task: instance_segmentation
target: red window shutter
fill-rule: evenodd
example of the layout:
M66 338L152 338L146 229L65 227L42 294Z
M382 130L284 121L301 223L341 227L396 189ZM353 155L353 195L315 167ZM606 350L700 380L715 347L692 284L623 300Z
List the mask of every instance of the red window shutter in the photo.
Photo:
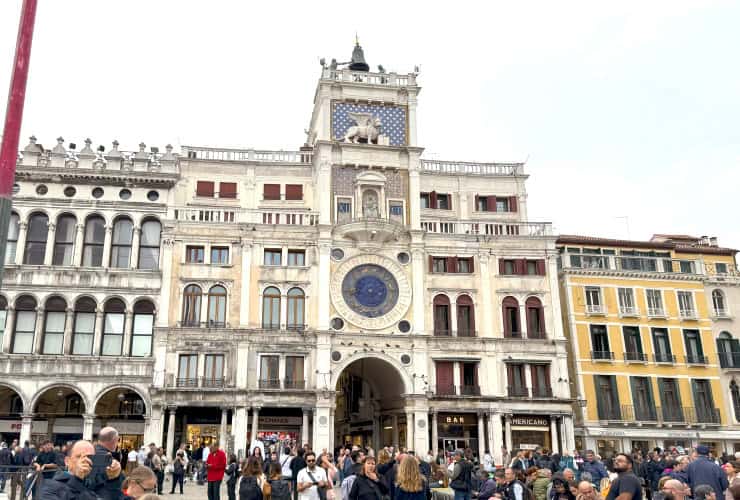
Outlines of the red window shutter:
M537 274L543 276L546 274L545 261L544 259L538 259L536 262L536 268Z
M434 271L434 257L431 255L428 256L429 264L429 271L430 273Z
M534 365L529 366L532 384L532 395L538 395L539 393L539 386L537 374L538 370L537 369L538 367Z
M286 200L303 200L303 186L301 185L286 184L285 193L286 191Z
M446 195L448 203L447 204L448 209L451 210L453 209L452 198L452 194L448 194Z
M506 365L507 369L507 374L508 386L510 387L514 387L514 379L515 381L514 374L514 366L510 363Z
M447 361L438 361L435 363L436 369L436 381L438 390L441 389L448 389L453 387L454 383L454 363Z
M474 386L477 387L479 386L478 373L479 363L475 363L473 367L474 369Z
M505 259L500 258L498 261L499 263L499 274L501 275L505 275Z
M437 195L436 191L432 191L430 194L430 208L435 209L437 208Z
M237 184L230 182L220 182L219 187L219 197L224 198L235 199L237 196Z
M510 197L509 198L509 211L512 212L517 212L518 209L517 204L517 198L516 196L512 196Z
M509 306L505 300L502 306L502 310L504 329L504 334L505 338L510 338L512 333L511 328L511 323L509 319L509 315L507 314L507 310Z
M520 275L526 275L526 259L516 259L515 262L515 274Z
M280 200L280 184L264 184L263 189L263 200Z
M470 326L471 332L475 332L476 331L475 320L475 309L471 299L470 308Z
M496 196L488 196L487 199L488 211L495 212L497 211L496 202Z
M479 195L475 195L474 207L474 211L479 211L479 199L480 199Z
M197 181L196 192L196 196L209 197L214 197L214 182L210 181Z
M544 335L547 331L546 325L545 324L544 311L544 307L540 306L538 309L538 314L542 332L539 333L543 333L542 338L546 337Z
M474 265L474 257L470 257L469 260L469 265L470 273L474 273L475 272Z
M455 257L447 257L446 260L447 272L450 273L457 273L457 258Z

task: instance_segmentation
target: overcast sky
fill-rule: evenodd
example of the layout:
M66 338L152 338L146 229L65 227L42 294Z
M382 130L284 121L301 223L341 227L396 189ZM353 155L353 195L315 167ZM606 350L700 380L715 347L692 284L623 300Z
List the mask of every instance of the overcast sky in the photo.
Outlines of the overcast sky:
M305 139L321 57L349 60L356 31L371 67L382 64L390 71L407 72L420 65L419 140L427 158L485 161L527 161L530 218L553 221L558 232L648 239L654 232L718 236L720 244L739 248L740 167L740 2L709 1L531 2L382 2L258 2L215 0L39 0L21 148L33 132L45 147L51 147L59 135L80 145L89 136L97 146L118 139L126 150L141 142L162 148L166 143L266 149L296 149ZM0 0L0 111L4 114L21 0Z

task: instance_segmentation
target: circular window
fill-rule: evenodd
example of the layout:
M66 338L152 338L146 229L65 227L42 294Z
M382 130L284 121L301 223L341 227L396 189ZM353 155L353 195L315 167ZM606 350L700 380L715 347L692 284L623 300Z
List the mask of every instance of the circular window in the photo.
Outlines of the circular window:
M335 330L341 330L344 326L344 321L340 318L336 317L331 320L331 328Z
M13 185L12 192L13 194L17 194L20 190L20 185L16 183Z
M333 351L331 355L332 360L335 362L337 362L341 360L342 356L342 354L338 351Z
M405 252L400 252L397 256L399 263L404 264L404 265L409 263L410 259L409 253Z
M64 189L64 195L68 197L72 197L75 196L76 192L76 188L72 187L74 186L69 186Z
M398 324L399 331L403 333L407 333L411 330L411 326L410 322L406 320L401 320Z
M411 357L407 354L403 354L400 359L402 363L402 364L407 365L411 363Z
M101 198L104 194L104 192L103 188L99 187L95 187L92 191L92 196L97 199Z
M48 188L47 186L42 184L43 185L38 185L36 188L36 193L40 195L46 195L48 192Z
M130 190L128 189L121 189L119 193L119 197L123 200L127 200L131 198L132 194Z
M331 255L333 259L338 261L343 259L345 255L343 250L340 248L335 248L331 250Z
M156 191L149 191L147 194L147 198L148 200L153 202L158 200L159 198L159 193Z

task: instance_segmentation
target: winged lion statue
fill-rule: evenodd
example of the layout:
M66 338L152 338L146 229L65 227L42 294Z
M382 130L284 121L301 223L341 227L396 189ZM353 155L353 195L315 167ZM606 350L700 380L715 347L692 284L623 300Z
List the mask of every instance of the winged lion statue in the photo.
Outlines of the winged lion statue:
M357 113L349 112L348 115L350 119L354 121L357 125L349 127L344 137L344 142L358 143L360 139L366 139L368 143L377 143L381 125L381 120L370 113Z

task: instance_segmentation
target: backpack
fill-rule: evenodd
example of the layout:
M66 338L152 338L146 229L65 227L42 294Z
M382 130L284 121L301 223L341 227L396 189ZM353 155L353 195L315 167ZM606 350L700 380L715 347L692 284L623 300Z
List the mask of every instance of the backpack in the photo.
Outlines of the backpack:
M271 486L271 496L272 500L290 500L291 496L290 487L287 481L280 479L282 480L273 480L268 482Z
M154 470L153 463L151 459L147 457L144 461L144 466L145 466L153 470Z
M247 477L242 477L239 487L239 500L263 500L263 496L262 491L257 483L255 476L249 476Z
M461 469L460 475L454 480L448 486L454 490L463 491L470 491L472 486L472 464L466 460L462 458L459 462Z

